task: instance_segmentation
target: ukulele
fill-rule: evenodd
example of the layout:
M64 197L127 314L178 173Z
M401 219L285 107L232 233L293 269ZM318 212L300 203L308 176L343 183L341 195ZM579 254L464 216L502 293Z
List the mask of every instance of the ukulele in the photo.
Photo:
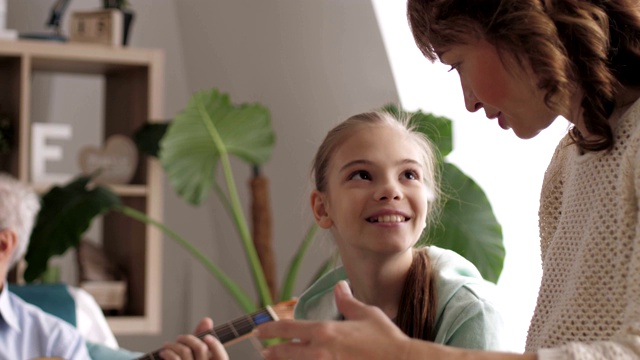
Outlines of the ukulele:
M253 313L241 317L234 320L214 327L212 330L203 332L196 335L200 340L206 335L210 334L217 338L223 345L228 346L245 339L251 336L251 332L256 326L267 322L293 318L293 310L297 300L290 300L271 306L267 306ZM135 360L157 360L161 359L159 354L163 349L159 349L155 351L138 358Z

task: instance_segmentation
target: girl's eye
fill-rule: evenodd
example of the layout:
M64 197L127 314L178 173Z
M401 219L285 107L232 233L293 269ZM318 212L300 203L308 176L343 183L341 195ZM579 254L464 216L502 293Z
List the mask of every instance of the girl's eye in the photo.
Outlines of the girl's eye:
M361 170L354 172L349 178L349 179L362 180L370 180L371 178L370 174L366 171L362 170Z
M419 178L418 173L412 170L407 170L409 171L405 171L404 174L403 174L406 179L413 180L418 180Z

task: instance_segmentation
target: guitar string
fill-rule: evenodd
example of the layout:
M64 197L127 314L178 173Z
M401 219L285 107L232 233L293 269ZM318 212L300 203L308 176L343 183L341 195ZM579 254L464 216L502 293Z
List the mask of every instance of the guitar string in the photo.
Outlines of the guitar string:
M230 322L216 327L210 331L206 331L202 333L195 335L199 338L201 338L208 334L215 336L220 340L222 336L231 334L237 331L243 334L246 334L256 326L251 325L252 320L259 316L267 316L269 320L273 320L266 308Z

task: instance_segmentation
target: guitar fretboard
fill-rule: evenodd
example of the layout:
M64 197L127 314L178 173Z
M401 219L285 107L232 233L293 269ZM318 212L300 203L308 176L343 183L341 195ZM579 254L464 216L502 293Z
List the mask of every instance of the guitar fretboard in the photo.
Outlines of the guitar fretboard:
M239 339L244 336L249 334L257 325L267 322L275 320L268 307L247 315L246 315L227 323L216 326L210 331L206 331L198 334L195 336L201 339L206 335L210 334L217 338L221 343L226 344ZM162 350L162 348L151 353L149 353L137 359L138 360L159 360L162 358L158 355Z

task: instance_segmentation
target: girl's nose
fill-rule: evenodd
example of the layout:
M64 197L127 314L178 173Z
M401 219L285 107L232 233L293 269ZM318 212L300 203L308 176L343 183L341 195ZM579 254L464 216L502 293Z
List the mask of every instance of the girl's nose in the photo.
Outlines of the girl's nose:
M398 200L402 199L402 193L399 188L398 184L391 181L387 181L379 186L375 194L375 199L379 201Z

